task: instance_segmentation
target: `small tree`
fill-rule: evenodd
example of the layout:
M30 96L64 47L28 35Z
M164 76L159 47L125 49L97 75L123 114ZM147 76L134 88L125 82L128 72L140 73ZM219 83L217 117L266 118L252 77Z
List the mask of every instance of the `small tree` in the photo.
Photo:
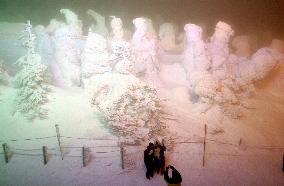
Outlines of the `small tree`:
M24 40L23 44L27 50L27 55L23 56L16 61L16 64L23 68L16 74L15 81L15 85L18 89L17 96L15 102L15 111L18 111L24 114L28 119L32 120L36 118L43 119L47 117L47 110L41 107L43 104L47 102L47 94L49 87L43 84L47 81L47 67L41 61L41 56L35 52L35 41L36 37L32 32L32 26L29 21L28 21L23 32L25 32L27 36L23 36Z

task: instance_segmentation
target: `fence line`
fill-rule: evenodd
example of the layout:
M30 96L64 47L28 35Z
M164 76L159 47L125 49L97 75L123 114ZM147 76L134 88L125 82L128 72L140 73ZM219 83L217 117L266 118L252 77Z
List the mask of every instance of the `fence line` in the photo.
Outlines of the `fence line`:
M280 146L262 146L244 145L248 148L251 148L267 150L274 150L272 149L280 150L284 149L284 147ZM212 139L207 139L205 140L210 141L206 143L215 143L223 145L229 145L237 147L239 147L239 144L235 144L228 142L224 142ZM103 147L111 147L109 148L117 147L117 148L121 146L117 145L98 145L96 146L86 146L86 148L93 149ZM203 144L203 141L181 141L176 143L181 144L188 144L186 143L193 144ZM42 150L41 148L31 149L14 148L10 148L10 150L28 151L33 151ZM76 147L62 146L63 149L80 149L83 147ZM48 150L59 150L59 148L52 148L48 147ZM110 151L113 152L117 152L115 151ZM125 145L123 146L127 146L129 145ZM0 153L0 154L4 154L2 153ZM119 151L118 149L117 151Z
M57 156L62 158L82 158L83 162L83 167L85 167L90 153L102 154L106 154L116 152L120 152L121 166L123 170L125 165L124 162L124 156L135 154L138 152L131 152L125 153L125 146L133 146L133 144L118 143L118 139L110 138L95 138L79 137L65 136L61 136L58 125L56 125L56 131L57 135L55 136L38 137L34 138L16 139L0 140L0 142L11 141L9 142L26 141L31 141L47 139L53 138L57 138L59 147L51 147L43 146L43 148L35 148L29 149L8 147L6 143L3 144L3 153L0 153L2 155L4 155L6 163L9 163L8 152L10 155L28 156L33 157L44 157L44 164L47 164L48 161L46 157L49 156ZM280 146L251 145L243 144L242 138L238 143L234 143L226 141L212 139L206 137L206 124L205 127L205 134L201 141L190 140L175 142L178 144L198 144L203 145L203 153L190 153L203 156L203 162L202 164L204 167L205 163L206 155L221 156L225 156L244 157L249 155L238 154L216 153L210 153L206 152L206 144L210 144L227 145L235 147L245 147L245 149L252 148L250 149L271 150L283 150L284 147ZM61 145L61 139L67 139L86 140L91 141L117 141L116 145L100 145L79 147L75 146L65 146ZM75 155L63 153L63 149L76 149L76 152L80 151L83 153L80 155ZM106 151L102 150L96 151L89 151L89 149L97 149L100 148L117 148L117 150ZM119 157L118 153L117 155L103 156L95 156L95 158L104 158ZM52 153L48 153L47 151L53 151ZM37 153L35 151L39 151L42 153ZM26 153L28 152L35 152L35 153Z
M284 145L283 147L281 146L260 146L248 145L244 145L248 148L253 148L267 150L271 150L275 149L276 150L280 150L284 149ZM216 140L210 139L206 139L206 141L210 141L206 143L210 143L225 145L229 145L237 147L241 146L238 144L236 144L228 142L224 142ZM197 144L203 144L203 141L181 141L176 143L181 144L186 143Z
M176 142L180 144L185 143L198 144L203 144L203 141L184 141L180 142Z
M21 151L25 152L38 151L42 151L42 149L31 149L33 150L27 149L19 149L9 148L10 152L12 149L13 154L14 154ZM100 154L105 153L120 152L120 150L113 150L109 151L95 151L92 153L96 153ZM54 150L59 151L59 149L57 149L51 148L51 149L47 147L47 150L50 151L50 150L52 151ZM90 149L88 146L85 146L85 148ZM82 147L79 148L82 149Z
M240 145L238 144L236 144L228 142L224 142L212 139L206 139L206 140L211 142L225 145L238 146Z
M24 153L14 152L11 154L15 155L30 156L38 156L42 157L44 155L42 154L36 154ZM68 154L66 155L65 153L64 157L73 157L80 158L83 156L79 155L68 155ZM111 156L96 156L95 159L100 158L116 157L118 157L116 154L115 156L113 155ZM58 157L62 155L58 154L56 154L48 153L48 155L53 156L58 156ZM0 153L2 155L5 153Z
M42 154L27 154L23 153L13 152L13 155L17 155L28 156L42 156Z
M41 137L33 138L19 139L14 139L0 140L0 142L11 141L13 142L18 141L29 141L38 140L45 139L54 138L57 136L48 136L46 137Z
M118 144L118 139L102 138L93 138L79 137L65 136L61 136L59 126L57 123L55 126L56 132L56 136L50 136L33 138L17 139L0 140L0 142L4 142L2 145L3 149L3 153L6 163L8 163L12 156L17 155L22 156L39 157L43 157L43 162L45 166L48 162L49 156L60 156L62 159L66 157L77 158L82 158L83 167L86 167L88 160L90 156L89 155L91 152L90 149L107 148L119 148L119 150L109 150L111 151L99 150L91 153L102 154L104 154L120 152L121 160L123 161L123 151L121 151L121 145ZM46 146L42 146L42 148L33 148L29 149L21 148L10 148L5 141L15 142L20 141L30 141L46 139L50 139L51 138L57 138L58 147L53 147L49 148ZM116 141L116 145L105 145L85 146L81 147L67 146L62 146L62 138L65 139L87 140L89 141L93 140L106 141ZM75 155L71 153L71 155L64 152L64 149L76 149ZM119 155L111 156L96 156L96 158L105 158L118 157ZM77 151L81 151L81 155L76 155ZM121 162L122 168L124 168L124 163L125 162ZM50 151L54 151L51 154ZM42 153L37 153L40 151Z
M31 138L21 139L14 139L0 140L0 142L10 141L14 142L15 141L29 141L45 139L52 138L56 138L56 136L50 136L46 137ZM114 139L96 138L91 138L73 137L61 136L61 138L65 138L83 140L87 140L110 141L117 141ZM280 149L278 150L284 149L284 146L264 146L250 145L246 145L246 147L251 148L264 149L268 149L270 150L275 149ZM223 141L207 138L206 141L208 141L219 144L235 146L239 146L239 144ZM203 139L202 141L183 141L175 142L179 144L185 143L189 143L194 144L194 143L198 144L202 144L203 143ZM88 148L107 147L120 147L117 145L99 145L95 146L89 146ZM81 147L64 147L64 146L61 148L83 148ZM40 149L20 149L23 150L42 150ZM131 145L126 145L125 143L125 146L133 146ZM50 147L49 150L51 149Z
M113 139L103 138L92 138L78 137L63 136L60 137L63 138L75 139L82 140L94 140L109 141L117 141L117 139Z
M273 149L279 150L283 150L284 148L284 147L278 146L258 146L246 145L247 148L261 149L264 150L275 150ZM223 145L229 145L237 147L239 147L239 145L231 143L224 142L211 139L207 139L209 142L206 143L215 143ZM35 151L39 151L43 150L41 148L31 149L26 149L9 147L10 150L15 151L23 151L27 152ZM187 144L185 143L192 144L203 144L203 141L182 141L177 143L182 144ZM85 146L86 148L91 149L95 149L99 147L115 147L119 148L121 146L115 145L117 146ZM118 152L121 150L112 150L110 151L96 151L92 153L96 153L101 154L104 153L114 152ZM42 154L27 154L15 152L13 152L13 154L20 155L35 155L42 156ZM80 149L83 147L70 147L66 146L68 147L61 147L64 149ZM47 147L48 151L59 151L59 148L51 148ZM130 152L126 154L134 154L138 152L136 152ZM236 154L227 154L230 156L234 156ZM49 155L59 155L57 154L50 154L49 152ZM5 153L0 153L2 155ZM80 156L75 156L78 157L82 157ZM209 154L211 153L207 153L205 154ZM68 155L65 156L68 157ZM219 154L214 154L217 155Z
M25 149L11 148L10 146L10 150L14 150L25 151L39 151L43 149Z
M14 139L0 140L0 142L10 141L14 142L19 141L30 141L39 140L46 139L55 138L58 136L48 136L46 137L42 137L32 138L18 139ZM62 138L74 139L83 140L94 140L109 141L117 141L117 139L100 138L90 138L80 137L64 136L59 136Z

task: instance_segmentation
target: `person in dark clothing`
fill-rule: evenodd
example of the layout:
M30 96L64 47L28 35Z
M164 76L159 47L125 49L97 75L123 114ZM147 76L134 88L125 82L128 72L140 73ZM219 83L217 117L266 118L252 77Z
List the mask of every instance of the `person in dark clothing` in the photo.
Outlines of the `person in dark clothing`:
M157 141L155 143L155 153L154 151L155 159L155 167L158 175L159 173L163 174L164 173L165 157L164 155L166 148L164 145L163 140L161 144Z
M155 168L154 160L155 162L154 155L154 145L153 143L149 143L149 145L145 151L144 152L144 161L146 168L146 178L149 179L151 178L149 177L153 177L154 172Z
M159 174L160 168L160 149L157 141L155 142L154 155L154 161L155 169L157 173L158 174Z
M168 184L169 185L180 185L182 181L182 179L181 175L173 166L169 165L170 166L167 166L164 174L164 178L165 180ZM169 169L173 170L172 171L172 176L167 175L169 174Z

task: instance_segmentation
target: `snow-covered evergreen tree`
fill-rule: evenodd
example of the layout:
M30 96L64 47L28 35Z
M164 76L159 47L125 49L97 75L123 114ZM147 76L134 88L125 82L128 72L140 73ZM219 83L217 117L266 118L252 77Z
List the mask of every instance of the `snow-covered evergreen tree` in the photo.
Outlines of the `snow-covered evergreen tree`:
M100 76L100 81L95 82L90 90L93 90L92 99L92 103L104 117L107 122L108 127L112 129L124 142L131 143L145 141L159 137L164 137L167 132L165 128L165 118L164 118L161 104L162 102L159 98L156 89L153 88L144 83L134 76L130 75L116 74Z
M23 32L25 33L24 41L23 43L27 50L27 55L23 56L16 61L16 64L23 68L16 74L15 81L15 85L18 89L17 96L15 102L15 110L24 114L28 119L32 120L36 118L44 119L47 115L47 110L41 107L43 104L47 102L47 94L49 87L45 85L47 78L47 67L41 61L41 56L35 52L35 42L36 38L32 31L32 26L29 21L28 21Z

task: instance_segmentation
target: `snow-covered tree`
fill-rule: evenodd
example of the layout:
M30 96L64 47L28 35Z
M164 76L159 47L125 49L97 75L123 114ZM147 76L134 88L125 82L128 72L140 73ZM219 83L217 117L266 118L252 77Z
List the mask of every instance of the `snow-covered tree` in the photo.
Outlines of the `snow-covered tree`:
M145 140L154 139L160 136L164 136L165 130L161 105L161 100L158 98L157 91L153 88L147 85L132 75L112 74L114 75L108 75L100 78L101 81L94 85L92 90L95 90L92 97L92 104L96 106L98 110L102 113L106 120L109 127L122 139L127 142L137 142Z
M24 114L28 119L32 120L36 118L44 119L47 115L47 110L41 107L43 104L47 102L47 93L50 88L44 84L47 80L47 67L41 61L41 56L35 52L35 41L36 37L32 32L32 26L29 21L28 21L23 32L25 33L23 45L27 48L27 54L19 58L16 62L22 69L16 74L15 81L15 85L18 89L17 96L15 100L15 110Z

